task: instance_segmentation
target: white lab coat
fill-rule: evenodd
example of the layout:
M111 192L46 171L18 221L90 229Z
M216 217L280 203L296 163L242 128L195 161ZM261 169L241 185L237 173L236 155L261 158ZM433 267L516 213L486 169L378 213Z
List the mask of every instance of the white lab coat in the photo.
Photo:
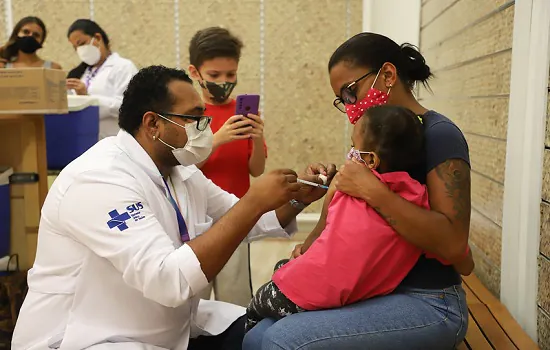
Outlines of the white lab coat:
M63 170L55 181L42 208L36 260L28 275L29 291L20 312L13 339L12 349L39 350L53 348L73 350L91 347L95 349L171 349L182 350L187 348L189 338L203 334L219 334L246 311L243 307L220 302L200 300L196 296L208 283L195 254L189 246L181 243L176 214L168 199L163 179L149 156L131 135L121 130L118 135L102 140ZM197 167L175 167L171 175L191 238L205 232L237 202L238 198L222 190L205 177ZM249 234L248 239L275 236L286 237L297 229L295 221L285 230L281 228L274 212L264 215Z
M118 125L119 109L121 105L124 91L125 91L131 79L137 72L137 68L130 60L123 58L118 53L111 53L90 81L88 88L88 95L98 98L99 104L99 139L116 135L119 129ZM85 83L88 78L95 71L91 70L87 70L80 79Z

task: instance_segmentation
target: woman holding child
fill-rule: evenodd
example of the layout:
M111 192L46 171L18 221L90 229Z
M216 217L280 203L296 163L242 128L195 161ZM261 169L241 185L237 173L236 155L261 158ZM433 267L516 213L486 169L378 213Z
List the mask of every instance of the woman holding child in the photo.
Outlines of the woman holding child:
M439 113L426 109L415 98L412 91L417 82L425 84L432 75L422 55L411 45L398 45L389 38L373 33L361 33L348 40L335 51L329 62L330 81L335 94L334 106L346 114L352 124L356 124L353 141L355 149L334 180L326 200L320 222L307 240L293 252L294 257L305 255L282 267L275 275L271 284L284 286L283 292L297 308L287 317L267 314L258 324L252 323L243 345L245 349L452 349L463 340L467 327L467 307L460 274L469 274L473 269L473 262L468 245L470 213L470 172L468 146L461 132L453 122ZM309 293L316 294L301 281L300 297L291 282L282 282L285 274L297 280L306 279L310 276L288 273L303 260L309 259L325 240L342 235L331 234L335 226L358 225L353 222L335 221L338 205L344 198L343 194L363 202L366 210L375 210L400 240L417 248L421 254L399 283L373 293L377 286L383 283L376 271L369 271L374 278L362 282L361 297L343 298L338 305L323 299L314 299L336 308L323 310L307 300ZM415 180L426 185L428 203L407 200L399 191L380 180L385 178L382 164L390 162L383 154L392 154L378 142L365 142L376 130L371 123L368 108L384 104L401 107L411 111L422 120L424 155L414 166L403 169ZM356 215L355 220L366 220L372 217ZM327 170L321 167L311 171L323 174ZM255 302L261 303L256 297L249 309L249 317ZM388 258L392 255L368 251ZM384 272L384 276L393 277L393 272ZM341 280L334 275L336 288ZM395 139L395 150L399 148L399 139ZM384 128L384 121L376 128ZM377 169L380 175L368 169ZM334 260L327 263L339 264Z

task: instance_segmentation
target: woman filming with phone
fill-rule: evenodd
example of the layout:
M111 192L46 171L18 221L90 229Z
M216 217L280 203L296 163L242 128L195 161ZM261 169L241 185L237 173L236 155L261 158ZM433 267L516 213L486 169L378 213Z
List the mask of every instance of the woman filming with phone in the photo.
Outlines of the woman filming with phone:
M219 27L211 27L198 31L192 38L189 47L190 61L189 74L201 87L207 115L212 117L211 128L214 133L213 151L207 160L197 165L207 177L224 190L241 198L250 188L250 176L257 177L263 174L265 169L266 151L263 132L264 126L263 121L258 115L259 95L239 95L236 100L230 96L237 83L237 71L243 45L241 41L227 30ZM253 295L250 276L250 252L248 244L242 244L236 251L213 283L216 299L244 306L248 304ZM211 288L201 292L203 298L210 299Z

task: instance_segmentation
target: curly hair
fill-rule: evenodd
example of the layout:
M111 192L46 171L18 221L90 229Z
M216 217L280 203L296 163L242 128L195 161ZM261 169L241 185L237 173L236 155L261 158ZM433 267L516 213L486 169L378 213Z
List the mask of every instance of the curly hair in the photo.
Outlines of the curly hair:
M119 127L122 129L135 136L141 125L143 115L149 111L165 111L170 110L174 103L174 99L168 88L169 83L176 80L187 82L192 84L192 81L184 70L169 68L159 65L154 65L148 67L142 68L131 80L124 94L122 103L119 112Z

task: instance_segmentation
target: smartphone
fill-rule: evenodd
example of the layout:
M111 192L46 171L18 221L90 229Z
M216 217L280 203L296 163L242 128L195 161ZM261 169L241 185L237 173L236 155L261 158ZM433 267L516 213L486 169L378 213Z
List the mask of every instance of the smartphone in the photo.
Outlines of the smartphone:
M259 95L250 95L244 94L246 95L238 95L236 99L236 108L235 115L242 115L246 117L248 113L258 115L259 111L259 107L260 97Z

